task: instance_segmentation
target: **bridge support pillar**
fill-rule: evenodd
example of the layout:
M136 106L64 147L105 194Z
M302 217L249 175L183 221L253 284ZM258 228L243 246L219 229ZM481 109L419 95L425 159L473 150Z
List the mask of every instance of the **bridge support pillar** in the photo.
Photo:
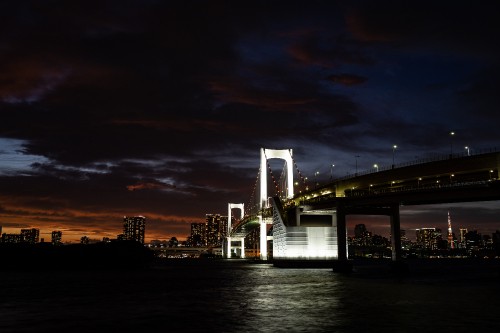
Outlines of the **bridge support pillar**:
M346 217L346 210L343 204L339 204L337 207L337 237L338 259L333 264L333 272L352 272L352 265L348 262L347 257L347 240Z
M392 259L390 267L394 274L399 275L406 275L408 272L408 264L402 261L401 237L400 224L400 215L399 204L392 204L390 208L391 239L392 255Z
M337 207L337 226L338 260L340 261L347 260L347 252L346 219L346 213L345 208L342 204Z
M222 258L226 258L227 248L227 238L223 238L222 243Z
M400 217L399 204L392 204L390 210L391 237L392 257L392 261L400 261L402 257L401 254L402 250L401 249L401 240L400 221Z
M241 243L241 249L240 258L245 258L245 241L244 243L245 238L243 237L240 239Z
M227 237L227 249L225 258L231 258L231 237Z
M262 216L259 216L260 228L260 259L263 260L267 260L267 227L266 223L263 219Z

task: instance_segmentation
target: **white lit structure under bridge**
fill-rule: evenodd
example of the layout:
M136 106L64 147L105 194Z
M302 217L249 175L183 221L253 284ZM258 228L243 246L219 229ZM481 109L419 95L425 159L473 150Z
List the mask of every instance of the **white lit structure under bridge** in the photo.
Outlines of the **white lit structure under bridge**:
M338 259L338 244L336 210L308 210L308 206L297 206L284 210L279 197L273 197L273 262L275 266L282 266L282 267L303 265L310 266L319 266L322 262L327 267L334 260Z

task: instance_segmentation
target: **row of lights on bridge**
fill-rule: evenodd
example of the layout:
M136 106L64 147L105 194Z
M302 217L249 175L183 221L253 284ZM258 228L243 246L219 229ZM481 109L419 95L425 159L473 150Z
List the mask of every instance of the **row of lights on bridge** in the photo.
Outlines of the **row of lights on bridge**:
M393 144L392 149L392 168L394 168L395 162L395 152L399 146ZM335 164L331 164L330 167L330 180L333 180L333 169L335 166ZM360 156L359 155L355 155L356 161L355 168L355 172L356 176L358 172L357 164L357 160ZM315 179L315 186L317 186L318 185L317 180L317 176L320 174L318 170L314 173ZM464 148L467 152L467 156L470 156L470 148L469 146L465 146ZM453 154L453 143L451 139L450 146L450 153ZM373 167L376 169L376 172L380 171L379 170L379 165L374 163ZM456 132L452 131L449 133L451 138L455 137L455 133ZM491 180L491 175L493 172L493 170L490 170L490 178ZM300 184L297 182L294 183L297 187ZM309 178L305 177L305 181L309 180L307 179ZM419 178L419 182L423 179ZM396 183L393 180L392 184ZM452 178L455 175L451 175ZM306 187L306 190L308 190L308 187ZM439 183L439 181L436 182Z
M494 170L489 170L489 178L490 182L492 180L492 176L494 172ZM452 174L450 176L450 182L452 182L454 176L456 175ZM420 181L424 180L420 177L418 179L418 186L420 186ZM391 186L395 184L397 182L395 181L391 181ZM436 180L436 183L439 184L440 182L440 180ZM370 187L373 187L373 184L370 184Z
M393 145L392 150L392 166L394 169L395 161L395 152L398 147L397 145ZM330 171L330 180L334 179L333 178L333 168L336 166L333 164L331 164ZM470 148L469 146L465 146L464 148L467 152L467 156L470 156ZM379 169L379 165L378 164L374 164L373 166L376 170L378 173ZM357 160L360 156L359 155L355 155L356 161L356 165L355 170L356 168L356 175L357 173ZM455 135L455 132L450 132L450 135L453 136ZM319 174L318 170L316 173L315 171L315 177ZM452 152L452 145L451 147L451 154Z

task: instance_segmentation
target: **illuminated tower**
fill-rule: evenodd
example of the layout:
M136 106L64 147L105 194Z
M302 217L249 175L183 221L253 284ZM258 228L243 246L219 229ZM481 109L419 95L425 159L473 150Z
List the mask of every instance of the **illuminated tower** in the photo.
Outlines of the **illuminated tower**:
M447 236L448 243L450 248L453 249L455 248L453 237L452 229L451 224L451 220L450 213L448 210L448 238Z
M146 218L143 216L128 217L126 215L124 218L124 238L127 240L134 240L144 244L145 232L145 226Z

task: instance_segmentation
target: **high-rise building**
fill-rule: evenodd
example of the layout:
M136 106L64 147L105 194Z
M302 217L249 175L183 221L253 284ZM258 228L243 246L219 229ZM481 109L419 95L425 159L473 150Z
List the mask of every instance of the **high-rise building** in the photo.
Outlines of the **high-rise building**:
M227 237L228 227L228 216L220 216L220 234L222 239L225 239L223 238Z
M191 229L190 240L191 246L213 246L217 247L222 245L222 240L226 237L227 233L227 216L222 216L219 214L206 214L206 219L204 223L191 223Z
M355 224L354 233L356 238L361 238L365 237L367 230L365 224L357 224L356 226Z
M468 229L466 228L460 228L460 241L461 243L465 243L466 239L465 238L466 233L467 235Z
M409 250L411 247L411 242L406 236L406 231L403 229L400 230L401 240L401 248L404 250Z
M224 231L224 225L222 222L221 216L218 214L206 214L206 246L220 246L222 243L222 235Z
M19 234L11 234L3 233L2 236L2 243L20 243L21 241L21 235Z
M29 229L21 229L21 233L20 236L21 242L27 243L34 244L39 242L39 229L33 228Z
M62 242L62 232L60 231L52 231L51 236L51 241L52 245L60 245Z
M498 252L496 253L500 253L500 231L498 230L496 230L495 233L492 234L492 238L493 248Z
M478 250L482 245L482 235L476 230L470 230L472 231L468 231L465 235L466 248L469 250Z
M191 223L191 246L197 247L198 246L205 246L206 244L206 234L207 236L206 227L206 223Z
M124 232L123 232L125 240L132 240L137 241L144 244L145 234L145 226L146 218L143 216L138 216L130 217L124 216Z
M357 224L356 226L355 224L354 232L355 236L352 241L354 245L363 246L367 246L371 245L372 241L372 233L366 229L366 228L365 224Z
M417 244L421 245L424 249L429 249L434 250L438 248L438 244L441 239L442 239L441 230L436 228L423 228L419 229L416 229L416 240Z

